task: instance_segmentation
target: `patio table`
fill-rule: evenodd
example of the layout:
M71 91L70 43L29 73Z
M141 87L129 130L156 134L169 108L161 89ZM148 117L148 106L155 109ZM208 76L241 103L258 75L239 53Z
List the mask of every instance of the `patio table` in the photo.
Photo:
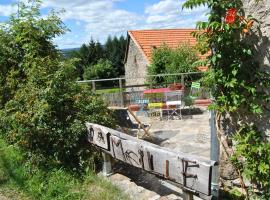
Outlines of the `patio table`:
M173 91L169 88L158 88L156 89L152 89L144 90L143 93L146 94L161 93L165 93L166 92Z
M159 88L155 89L151 89L145 90L143 92L144 95L150 95L155 94L162 95L162 97L156 98L154 96L154 102L149 103L148 105L148 109L152 110L153 113L158 112L161 120L163 117L163 111L167 111L168 113L168 117L170 111L173 112L169 115L177 114L180 118L182 118L180 105L183 105L182 99L183 93L184 95L184 90L173 90L169 88ZM178 110L180 113L179 115L177 112ZM164 107L165 104L165 109Z

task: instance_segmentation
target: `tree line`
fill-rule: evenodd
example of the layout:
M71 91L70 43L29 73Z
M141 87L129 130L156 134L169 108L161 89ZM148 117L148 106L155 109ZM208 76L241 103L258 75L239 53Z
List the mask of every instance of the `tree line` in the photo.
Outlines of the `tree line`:
M79 50L74 50L69 53L67 57L70 58L76 58L79 60L75 64L78 74L79 79L82 80L98 79L113 78L121 76L125 74L124 65L124 61L127 39L123 36L118 37L114 36L114 37L109 36L106 41L104 45L103 45L98 41L91 39L89 43L81 46Z

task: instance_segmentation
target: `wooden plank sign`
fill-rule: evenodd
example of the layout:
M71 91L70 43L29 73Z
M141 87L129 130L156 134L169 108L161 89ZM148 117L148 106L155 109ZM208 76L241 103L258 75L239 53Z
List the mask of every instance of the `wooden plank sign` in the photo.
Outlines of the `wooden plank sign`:
M114 158L122 161L136 167L140 168L174 182L181 184L184 189L191 191L199 196L211 197L211 171L216 162L200 157L170 150L148 142L136 138L121 132L99 125L90 123L86 123L89 136L89 142L103 149L104 152L109 154Z
M109 136L110 134L107 128L102 126L90 125L88 127L87 125L88 135L88 141L96 145L97 146L109 151L110 149L110 141Z

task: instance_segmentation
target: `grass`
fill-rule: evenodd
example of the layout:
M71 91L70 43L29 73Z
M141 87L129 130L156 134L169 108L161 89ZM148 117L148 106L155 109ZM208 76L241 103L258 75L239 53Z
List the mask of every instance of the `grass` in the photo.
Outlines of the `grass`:
M100 177L97 177L94 173L90 172L84 177L81 179L63 169L53 169L46 172L40 169L29 170L29 168L25 162L21 152L14 146L7 145L5 141L0 138L0 194L2 194L8 198L16 200L98 200L102 199L107 200L114 200L128 199L128 197L121 193L119 189L106 180Z
M104 89L96 90L96 93L99 94L103 94L116 93L121 91L121 89L119 88L112 88L108 89Z

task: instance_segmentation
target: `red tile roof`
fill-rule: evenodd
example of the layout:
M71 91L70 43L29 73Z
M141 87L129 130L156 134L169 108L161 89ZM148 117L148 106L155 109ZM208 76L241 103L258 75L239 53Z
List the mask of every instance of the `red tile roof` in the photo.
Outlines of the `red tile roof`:
M191 45L191 46L195 46L197 42L196 43L196 38L195 38L190 34L195 31L197 30L195 29L163 29L159 30L132 30L128 31L129 36L130 36L146 57L149 63L151 61L152 51L153 47L159 47L163 44L165 43L167 45L171 48L176 48L182 43L187 43ZM198 55L202 58L204 58L207 56Z

